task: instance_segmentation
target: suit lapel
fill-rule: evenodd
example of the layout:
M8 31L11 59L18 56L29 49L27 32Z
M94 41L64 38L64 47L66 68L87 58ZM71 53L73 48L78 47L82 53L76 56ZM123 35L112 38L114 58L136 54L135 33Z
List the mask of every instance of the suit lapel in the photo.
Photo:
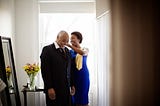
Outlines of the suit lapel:
M66 60L68 60L70 58L70 54L69 50L65 47L64 49L65 51L65 55L61 52L59 51L61 50L56 49L55 44L53 42L52 47L54 52L57 52L57 55L59 55L65 59Z

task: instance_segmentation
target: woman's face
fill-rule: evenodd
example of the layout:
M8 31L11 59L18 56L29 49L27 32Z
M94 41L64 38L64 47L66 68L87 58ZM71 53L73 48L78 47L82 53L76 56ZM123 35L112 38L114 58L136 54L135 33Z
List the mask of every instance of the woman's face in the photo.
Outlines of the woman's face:
M77 46L78 43L79 45L79 41L80 41L73 33L71 36L71 43L73 46Z

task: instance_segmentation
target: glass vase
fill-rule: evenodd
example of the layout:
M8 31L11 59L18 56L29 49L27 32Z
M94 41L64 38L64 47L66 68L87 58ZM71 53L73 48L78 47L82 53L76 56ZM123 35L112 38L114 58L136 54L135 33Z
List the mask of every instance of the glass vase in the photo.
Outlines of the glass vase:
M7 80L9 89L10 88L14 87L13 86L11 75L8 75Z
M29 81L30 85L29 89L31 90L35 90L35 76L36 75L33 74L29 75L29 77L30 83Z

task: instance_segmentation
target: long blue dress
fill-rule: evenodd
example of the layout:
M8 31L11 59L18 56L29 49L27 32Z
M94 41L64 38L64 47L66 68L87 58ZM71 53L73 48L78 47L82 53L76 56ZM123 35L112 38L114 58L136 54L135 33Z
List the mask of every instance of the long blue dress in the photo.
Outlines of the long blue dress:
M74 103L76 104L85 105L89 103L88 95L90 83L89 76L89 71L86 63L87 61L87 56L83 56L82 69L80 70L79 71L76 67L75 59L77 54L75 51L71 50L70 50L72 58L72 70L74 70L74 82L76 91L74 97Z

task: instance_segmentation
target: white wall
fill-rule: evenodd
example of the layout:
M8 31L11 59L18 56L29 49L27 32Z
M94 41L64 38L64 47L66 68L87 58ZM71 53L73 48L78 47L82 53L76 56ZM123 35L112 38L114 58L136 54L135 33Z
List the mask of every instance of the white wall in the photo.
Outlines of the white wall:
M15 44L14 46L15 38L14 40L15 32L15 6L14 1L16 0L0 0L0 36L11 37L13 50L13 51L15 57Z
M15 35L15 23L14 12L15 14L14 7L14 0L0 0L0 36L4 36L11 37Z
M38 1L36 0L15 0L15 4L16 18L15 17L16 23L16 37L15 35L16 43L15 41L16 49L16 58L17 73L19 88L21 91L23 87L23 85L26 85L28 76L27 77L27 73L23 70L23 66L27 63L31 63L38 62L39 56L38 51ZM34 102L34 95L30 97L28 103L30 102L31 103L27 105L33 106L35 105ZM22 104L23 106L23 100L22 93L20 93Z

